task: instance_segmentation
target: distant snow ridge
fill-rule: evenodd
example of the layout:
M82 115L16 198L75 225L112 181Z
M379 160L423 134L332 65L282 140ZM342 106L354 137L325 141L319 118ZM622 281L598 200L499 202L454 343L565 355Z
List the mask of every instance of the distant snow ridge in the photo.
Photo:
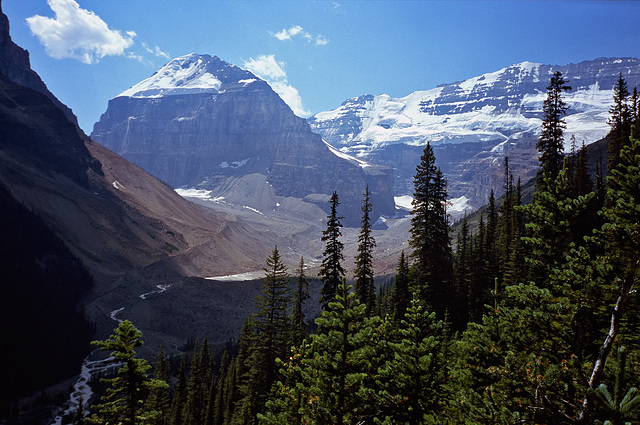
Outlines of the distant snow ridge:
M497 71L424 91L417 91L403 98L393 98L387 95L367 95L347 100L337 109L316 114L309 121L313 128L335 147L348 147L347 153L358 156L364 156L382 146L399 143L423 146L428 140L432 143L492 142L496 145L519 133L538 131L541 123L542 107L550 74L557 68L530 62L523 62ZM586 78L571 73L567 76L574 90L565 93L565 100L570 107L567 119L567 133L588 144L606 135L609 129L606 122L613 92L610 87L603 87L596 78Z
M535 146L543 119L543 104L551 75L558 70L567 78L572 89L563 96L569 108L566 115L565 151L569 151L572 135L578 143L590 144L604 137L610 129L607 123L614 85L621 72L630 88L640 83L640 60L633 58L600 58L595 60L561 66L523 62L462 81L442 85L428 90L416 91L404 97L394 98L386 94L374 95L369 94L349 99L336 109L319 113L308 119L313 130L340 152L374 164L394 167L394 196L410 195L413 186L412 179L424 146L429 142L434 148L437 163L447 178L453 219L486 203L491 188L501 195L503 174L500 168L507 155L514 174L525 182L534 175L538 164Z

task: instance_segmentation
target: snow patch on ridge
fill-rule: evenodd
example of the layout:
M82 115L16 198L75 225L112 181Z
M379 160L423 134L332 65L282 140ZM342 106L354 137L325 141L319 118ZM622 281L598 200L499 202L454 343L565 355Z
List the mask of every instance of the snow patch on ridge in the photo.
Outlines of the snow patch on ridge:
M396 208L405 209L403 210L411 211L412 209L412 205L413 197L409 195L401 195L403 196L398 196L394 197Z
M325 144L330 151L332 153L336 156L358 165L362 168L370 167L372 165L367 162L354 157L339 150L334 147L327 142L323 140Z
M195 198L207 200L211 199L211 195L212 191L211 190L197 189L193 188L185 189L179 189L179 188L174 191L181 196L187 198Z
M207 277L206 280L227 281L246 281L257 280L264 276L264 271L257 271L253 272L249 272L231 275L220 276L212 277Z

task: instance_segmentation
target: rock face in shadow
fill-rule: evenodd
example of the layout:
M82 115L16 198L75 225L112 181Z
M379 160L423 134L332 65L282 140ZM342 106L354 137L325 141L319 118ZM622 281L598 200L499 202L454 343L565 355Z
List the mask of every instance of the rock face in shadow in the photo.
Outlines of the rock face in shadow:
M231 181L253 174L264 175L266 183L272 187L276 197L291 197L326 200L335 189L339 193L346 222L359 223L360 208L365 185L370 187L376 216L394 214L393 189L393 175L389 168L366 163L347 156L324 143L320 136L313 133L305 120L297 117L268 84L248 72L209 55L190 54L173 60L150 78L136 85L110 101L106 111L94 127L92 138L115 152L120 154L173 187L213 190L216 196L233 195L224 191ZM254 197L246 197L245 205L260 209L277 207L258 202Z

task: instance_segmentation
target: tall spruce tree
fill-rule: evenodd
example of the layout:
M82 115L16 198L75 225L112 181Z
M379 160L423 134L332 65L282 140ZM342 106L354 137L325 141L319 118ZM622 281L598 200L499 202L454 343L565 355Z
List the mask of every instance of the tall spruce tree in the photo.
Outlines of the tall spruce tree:
M470 305L473 301L470 296L470 292L472 284L472 247L471 236L469 232L469 227L466 214L465 213L463 220L457 239L456 251L454 255L454 271L456 295L456 301L458 308L456 309L457 315L451 318L455 328L463 329L469 320Z
M440 169L435 166L435 157L431 145L427 143L414 177L414 188L409 246L413 249L412 255L411 279L413 287L412 291L417 291L424 302L433 307L440 318L444 317L445 311L453 307L455 293L452 282L452 254L446 205L447 199L446 182Z
M178 375L173 390L173 397L170 410L169 423L172 425L182 425L184 420L184 412L187 400L187 385L186 356L182 354L178 371Z
M625 339L621 335L625 323L633 323L632 328L637 329L637 312L630 308L637 300L636 288L640 283L640 221L640 135L637 127L633 126L628 144L621 149L619 162L607 180L608 186L607 197L610 203L601 211L606 222L593 238L601 250L595 250L590 270L594 270L596 275L600 277L600 285L606 289L602 294L609 311L609 327L599 350L588 381L589 388L594 390L602 383L607 360L617 340ZM581 411L581 418L588 418L590 412L593 408L589 399L585 399Z
M263 424L335 424L339 425L363 423L372 423L379 412L376 385L377 372L382 365L381 351L385 345L383 324L378 317L366 318L365 309L343 279L337 290L337 294L329 309L323 311L317 321L319 332L310 336L311 344L295 348L283 368L284 380L276 385L276 398L268 402L265 414L258 415Z
M343 250L344 246L340 239L342 235L341 231L342 225L339 220L343 218L337 215L337 208L340 203L338 195L335 190L330 199L330 213L328 217L326 230L323 232L322 241L326 243L322 263L319 274L323 282L323 286L320 293L320 302L325 311L328 307L330 302L334 300L337 289L345 272L342 263L344 260Z
M376 242L372 234L372 227L370 215L372 208L368 183L363 194L362 217L360 231L358 239L358 243L357 254L355 260L355 289L360 302L366 305L367 316L371 315L374 309L375 296L373 262L373 250L376 245Z
M167 386L156 386L151 391L147 400L146 405L147 410L160 412L164 413L161 415L157 415L151 423L154 425L168 425L170 417L171 403L169 387ZM168 383L170 379L170 367L169 360L162 344L160 350L156 356L153 376L154 378Z
M608 123L611 128L609 142L607 163L608 169L608 175L617 166L621 148L628 143L631 129L632 119L632 109L629 104L629 92L627 88L627 84L621 73L620 74L613 88L613 104L609 110L610 116Z
M556 71L551 78L547 90L547 94L543 104L543 118L541 135L537 143L537 148L539 152L539 156L540 168L538 172L537 186L540 188L544 183L544 173L548 174L553 181L562 168L564 153L564 132L566 125L564 118L569 107L564 101L562 97L563 92L571 89L566 80L559 71Z
M637 86L634 86L630 100L631 120L632 124L636 124L640 118L640 95Z
M292 322L292 344L297 346L305 339L307 326L305 320L304 310L305 302L309 297L309 284L305 274L306 265L302 256L297 269L296 286L293 299Z
M256 297L255 304L259 311L254 316L254 337L248 348L248 380L244 395L246 402L247 416L253 422L256 415L263 406L269 390L278 377L278 367L276 363L276 358L283 358L289 352L290 335L289 310L291 303L291 297L288 272L276 246L266 261L265 275L262 279L263 285L261 294Z
M392 297L393 301L394 319L398 322L403 318L410 301L409 282L409 268L408 259L405 255L404 250L401 252L396 270Z
M168 387L167 383L158 379L149 378L147 374L151 367L146 360L136 357L136 348L142 346L141 332L128 320L124 320L119 324L114 333L107 340L91 342L103 351L109 351L113 359L112 363L121 365L114 378L101 378L102 382L109 384L106 395L102 397L101 402L93 407L96 412L88 419L91 424L116 424L128 425L151 424L162 412L147 410L144 404L149 393L162 387Z
M381 385L378 394L381 413L377 414L382 423L397 424L409 424L442 423L438 419L442 410L445 392L446 372L442 334L443 322L435 320L435 314L424 309L418 297L414 296L397 330L388 343L388 351L392 354L387 356L384 365L380 368L378 381Z

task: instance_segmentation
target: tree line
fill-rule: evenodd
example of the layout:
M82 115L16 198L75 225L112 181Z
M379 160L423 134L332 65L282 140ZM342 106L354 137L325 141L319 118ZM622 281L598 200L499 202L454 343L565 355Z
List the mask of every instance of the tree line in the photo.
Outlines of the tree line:
M584 145L578 149L573 138L571 154L564 154L565 115L569 111L562 94L572 88L559 71L551 76L543 109L542 128L538 143L540 165L532 202L523 206L521 182L515 180L506 157L504 161L504 195L498 201L492 192L473 232L465 216L460 226L454 248L448 219L446 180L436 164L432 148L428 143L416 169L411 217L410 252L400 254L393 286L376 289L374 282L370 193L365 187L353 287L346 285L338 193L331 195L327 227L321 238L325 245L320 273L322 310L311 333L302 309L309 296L304 258L290 274L276 246L266 261L263 289L255 301L258 312L245 321L235 354L226 352L218 361L206 343L198 344L191 359L183 357L177 376L170 376L166 354L160 353L151 379L147 362L135 358L135 347L141 343L141 335L128 320L121 323L110 340L95 342L123 365L116 376L108 379L109 391L84 419L80 413L75 422L178 425L189 424L430 424L467 423L615 424L640 423L640 313L636 291L640 280L640 142L637 88L630 94L621 74L614 88L606 171L600 162L592 182Z

